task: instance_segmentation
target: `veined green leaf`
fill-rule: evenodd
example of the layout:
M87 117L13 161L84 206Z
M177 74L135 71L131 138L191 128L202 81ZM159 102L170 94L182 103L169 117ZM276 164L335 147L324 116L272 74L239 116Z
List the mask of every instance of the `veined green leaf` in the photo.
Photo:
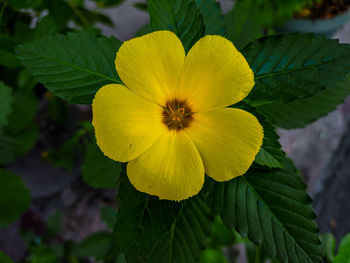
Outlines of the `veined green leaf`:
M347 234L342 240L339 248L337 256L334 258L333 263L349 263L350 261L350 234Z
M150 23L153 30L169 30L174 32L181 40L184 46L186 51L188 51L196 41L204 35L205 29L202 16L195 3L193 0L148 0L148 8L151 22Z
M314 221L315 214L310 206L311 198L305 193L306 185L298 174L296 169L290 161L286 159L283 170L274 170L250 169L246 175L237 178L225 183L214 183L212 201L213 210L220 213L223 220L228 227L236 229L242 236L246 236L256 244L263 244L266 249L272 257L276 257L283 262L304 263L322 263L322 252L319 246L320 242L317 235L318 229Z
M199 195L179 203L164 200L160 200L156 197L144 194L137 191L127 182L122 184L118 196L120 203L120 208L117 215L116 228L116 238L120 244L122 251L125 252L129 262L135 262L137 256L144 259L150 263L161 263L165 262L170 263L190 263L198 262L200 255L211 229L211 222L213 219L209 208Z
M10 87L6 85L1 81L0 82L0 135L1 133L1 128L6 125L8 121L7 118L7 117L11 111L11 106L13 98L12 97L12 91Z
M0 169L0 212L0 228L4 227L13 222L24 213L29 206L31 201L30 193L21 178L11 172Z
M213 0L196 0L196 3L201 13L202 13L205 26L205 34L208 35L225 35L227 30L226 28L225 19L221 11L220 5L217 1Z
M96 35L84 32L78 33L70 33L66 36L62 35L55 35L46 37L18 47L16 51L23 65L47 88L57 96L73 103L82 103L89 104L99 88L106 84L113 83L121 83L114 66L115 56L121 42L114 38L97 37Z
M333 85L327 86L328 87L310 98L296 100L286 104L280 103L273 103L257 107L258 112L265 116L272 124L278 127L289 129L300 128L314 121L336 109L337 105L341 104L350 93L350 75L347 75L347 80Z
M253 42L245 48L242 52L255 73L255 86L245 101L252 105L259 106L268 103L276 102L283 103L288 103L298 99L305 99L314 95L330 86L345 80L347 74L350 70L350 47L346 44L339 44L338 40L330 40L323 37L310 34L304 35L297 33L277 35L262 38Z

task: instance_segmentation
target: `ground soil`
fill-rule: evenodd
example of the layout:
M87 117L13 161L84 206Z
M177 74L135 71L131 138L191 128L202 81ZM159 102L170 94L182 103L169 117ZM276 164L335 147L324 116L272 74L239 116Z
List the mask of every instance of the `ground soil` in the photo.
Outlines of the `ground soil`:
M296 18L314 18L312 19L321 18L327 18L329 19L334 17L347 11L350 7L350 0L323 0L322 2L316 3L311 7L305 9L295 15Z

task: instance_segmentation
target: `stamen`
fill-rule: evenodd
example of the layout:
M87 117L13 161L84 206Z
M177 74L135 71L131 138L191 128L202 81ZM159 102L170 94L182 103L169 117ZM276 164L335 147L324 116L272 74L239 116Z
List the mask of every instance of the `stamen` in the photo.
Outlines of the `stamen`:
M181 101L174 99L176 100L169 101L167 102L165 107L163 107L163 123L167 126L169 130L179 130L188 127L193 118L193 114L186 101Z

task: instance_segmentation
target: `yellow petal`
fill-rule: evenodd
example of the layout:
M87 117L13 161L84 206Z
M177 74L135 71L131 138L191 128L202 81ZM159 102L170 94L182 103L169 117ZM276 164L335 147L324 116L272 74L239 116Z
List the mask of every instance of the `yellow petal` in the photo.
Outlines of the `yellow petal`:
M202 158L207 175L218 181L227 181L233 178L244 174L248 169L254 160L262 144L263 134L263 129L256 117L249 113L239 109L226 108L215 111L195 114L193 123L186 131L194 143Z
M164 124L161 123L161 107L140 97L122 85L114 84L103 86L96 94L92 104L93 118L92 123L95 129L95 134L98 145L103 153L110 158L117 161L125 162L135 158L150 147L157 139L164 130Z
M187 55L185 61L183 74L181 80L181 97L187 98L188 102L192 106L192 110L196 112L202 112L222 108L237 103L247 96L254 85L254 77L253 72L243 56L234 46L230 41L220 36L214 36L208 35L199 40L191 49Z
M147 99L155 102L161 105L165 105L166 100L175 96L179 88L181 74L185 57L185 52L181 42L175 34L169 31L157 31L152 33L124 42L117 53L115 62L117 71L121 79L127 87L139 95Z
M179 201L190 197L198 193L202 187L204 182L204 170L201 158L193 143L184 132L166 132L160 136L151 148L134 160L129 162L127 168L127 173L130 181L135 187L139 191L158 196L162 199L174 200Z

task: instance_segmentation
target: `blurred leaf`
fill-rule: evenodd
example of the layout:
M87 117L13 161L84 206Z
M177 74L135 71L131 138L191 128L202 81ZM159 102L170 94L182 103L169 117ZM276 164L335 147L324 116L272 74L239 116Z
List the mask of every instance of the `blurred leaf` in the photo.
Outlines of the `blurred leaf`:
M13 100L12 93L11 95L12 91L11 88L3 83L4 82L0 81L0 135L1 133L2 127L6 125L8 122L8 118L7 118L10 113L12 109L11 105Z
M120 41L114 38L97 37L96 35L85 32L81 32L77 34L70 33L66 36L60 35L49 36L18 47L16 51L23 65L27 67L29 71L54 94L62 99L67 100L73 103L81 103L90 104L94 95L99 88L106 84L115 83L121 83L114 67L115 52L119 49Z
M242 52L255 74L255 85L245 101L253 105L264 108L264 104L275 102L286 103L299 99L304 99L313 96L319 92L337 83L345 80L347 74L350 70L350 47L346 44L339 44L338 40L331 40L319 35L292 33L293 34L277 35L262 38L253 42L246 47Z
M8 35L1 33L0 34L0 65L6 66L7 67L13 69L17 68L21 66L18 59L14 53L14 48L18 43L18 41Z
M52 249L48 247L42 245L37 247L34 250L33 258L32 262L35 263L60 263L57 258L56 255Z
M3 263L14 263L11 258L2 252L0 250L0 262Z
M202 250L210 233L210 228L213 217L209 208L206 204L205 198L200 194L192 198L179 202L175 202L164 200L136 191L130 183L126 181L119 188L118 200L120 201L120 208L117 215L116 230L116 239L121 247L121 251L125 253L128 261L130 263L144 259L147 263L157 263L161 262L178 263L182 262L187 263L193 263L198 262Z
M99 7L105 8L119 5L125 1L123 0L93 0L91 1L96 2Z
M259 263L263 263L266 261L267 257L266 253L265 253L263 248L261 245L257 246L248 240L244 242L245 248L245 250L248 263L254 263L258 262Z
M31 200L30 193L28 189L20 177L16 175L11 172L0 169L0 212L0 228L4 227L15 221L19 217L26 211L30 204Z
M70 118L68 106L66 102L59 98L50 94L48 97L49 97L48 102L48 114L51 120L55 123L59 125L63 125L67 123L68 122Z
M228 263L222 251L217 250L213 249L207 249L202 252L199 263Z
M54 20L56 25L57 25L57 30L60 31L66 28L74 13L73 12L67 1L61 0L50 0L48 3L48 10L50 15L53 19Z
M13 109L8 118L8 125L7 130L13 133L17 134L33 123L38 109L38 100L34 92L30 90L18 89L13 95Z
M48 15L42 17L38 23L36 25L34 34L36 39L37 38L38 38L53 34L58 31L58 28L54 18L52 16Z
M159 30L169 30L174 32L181 40L183 44L186 51L188 51L192 46L198 40L204 35L205 29L203 18L194 1L190 0L148 0L148 8L150 16L150 22L151 26L154 31Z
M116 219L117 213L116 209L112 207L104 206L106 207L101 207L100 212L101 217L104 221L109 229L113 231L115 226Z
M350 261L350 233L346 234L341 241L337 255L334 258L333 263L349 263Z
M99 232L93 234L89 236L81 242L74 247L72 253L78 257L84 258L91 257L95 258L96 259L101 259L107 254L111 247L114 239L113 234L104 232Z
M76 24L84 26L92 26L96 23L99 22L109 26L113 26L114 25L112 20L107 16L102 14L101 13L90 10L83 7L78 7L74 9L75 11L75 15L73 16L73 20Z
M227 30L225 22L225 18L222 13L221 10L220 4L215 0L195 0L197 5L203 16L204 23L205 27L205 34L208 35L225 35Z
M0 136L0 165L4 165L13 161L17 158L27 153L35 144L39 136L38 129L36 125L32 124L18 134L15 134L8 131L4 131Z
M284 163L283 169L270 170L256 169L250 169L247 174L234 179L228 182L220 183L214 182L214 186L212 190L213 195L211 199L213 209L220 213L225 224L230 228L235 228L243 237L248 236L249 239L257 245L262 244L266 249L271 257L276 257L283 262L304 263L322 263L323 254L319 246L320 242L317 235L318 229L314 221L316 216L310 205L311 200L305 191L306 187L293 163L287 158Z
M139 2L137 3L135 3L134 6L138 9L144 11L148 11L148 7L147 3Z
M104 155L96 144L97 143L90 143L87 145L85 157L82 169L84 181L92 187L99 188L112 188L116 186L120 176L121 169L121 165L120 163L110 159Z
M233 244L235 240L235 237L232 231L233 230L228 229L226 225L222 222L221 218L217 216L214 221L211 229L210 244L213 248L214 247L228 246Z
M325 263L332 263L335 255L335 251L336 243L334 236L330 233L326 233L328 234L323 234L319 236L321 241L321 247L322 249L325 253L326 260Z
M15 9L20 9L24 8L25 9L30 8L34 8L39 7L42 3L43 0L7 0L5 1Z
M56 212L50 216L49 217L47 221L47 233L50 239L51 238L60 235L63 229L62 216L62 212L60 211L58 211Z
M263 36L263 26L258 20L261 11L258 8L255 3L255 0L245 0L243 1L237 1L235 4L233 9L227 14L225 18L228 29L227 35L228 39L232 41L235 45L237 49L241 50L250 42Z

